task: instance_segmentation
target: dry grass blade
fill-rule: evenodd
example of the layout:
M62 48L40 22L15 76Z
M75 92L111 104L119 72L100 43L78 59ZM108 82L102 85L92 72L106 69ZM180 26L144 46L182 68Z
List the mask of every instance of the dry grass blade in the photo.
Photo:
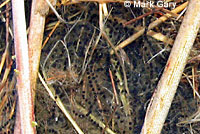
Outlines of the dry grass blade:
M1 73L1 72L3 68L4 64L6 60L6 58L8 54L8 46L5 50L4 54L2 56L0 64L0 75Z
M123 48L138 38L142 35L144 34L145 30L145 28L142 29L128 38L128 39L125 40L121 43L114 49L118 50L119 48ZM173 16L171 14L167 14L161 17L157 20L151 23L149 26L148 30L152 29L168 19L169 18ZM185 2L185 3L176 8L171 11L171 12L176 13L180 12L181 11L187 6L188 2ZM114 52L112 49L111 54L114 54Z
M173 39L169 38L161 33L154 32L153 30L149 30L147 33L147 35L149 35L155 39L156 39L170 45L173 45L174 41Z
M145 121L143 126L141 134L160 134L164 123L166 118L177 88L179 83L185 66L187 61L188 56L192 47L198 31L199 30L200 22L200 1L196 0L192 0L194 1L190 1L188 9L182 23L174 44L170 55L163 74L154 93L152 97L146 113Z
M178 123L177 122L177 126L181 126L185 124L189 124L199 122L200 120L200 108L198 108L198 111L191 116L189 117L185 120Z
M56 101L57 106L59 107L64 114L72 124L73 126L79 134L84 134L83 132L77 124L73 119L69 113L64 106L62 102L59 97L55 95L55 91L52 91L55 89L51 88L51 90L43 79L41 75L38 73L39 78L45 88L49 94L51 98L55 101Z
M68 23L63 19L61 17L53 6L49 0L45 0L49 6L56 16L60 21L61 22L65 23L66 24ZM53 1L56 2L56 0Z
M5 85L8 80L8 77L11 69L12 63L11 61L6 68L1 82L0 83L0 93L1 91Z
M7 3L11 1L9 0L7 0L3 2L0 6L0 8L1 8L7 4Z
M147 32L147 36L148 35L159 41L161 41L167 44L172 45L173 45L174 41L173 39L166 36L161 33L156 32L152 30L150 30ZM142 29L144 27L136 27L135 29L138 31Z

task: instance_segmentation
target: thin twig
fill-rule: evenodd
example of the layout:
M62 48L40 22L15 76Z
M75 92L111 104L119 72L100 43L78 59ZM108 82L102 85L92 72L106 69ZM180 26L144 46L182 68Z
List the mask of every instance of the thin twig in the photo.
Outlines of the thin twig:
M117 46L116 47L115 49L118 50L119 48L123 48L138 38L142 35L144 34L145 30L145 28L142 29L128 38L128 39L125 40ZM172 15L167 13L166 15L165 13L165 15L161 17L157 20L153 22L149 25L148 30L155 28L157 26L165 21L169 18L173 16ZM188 2L186 2L184 3L178 7L172 10L171 12L176 13L180 12L181 11L187 6ZM111 54L114 54L114 52L115 51L111 50Z
M46 83L43 79L41 75L40 74L39 72L38 74L39 78L45 88L49 94L51 98L55 101L57 105L61 110L67 118L71 123L76 130L79 134L84 134L83 132L77 124L73 119L70 114L66 109L59 97L60 96L55 95L55 91L52 91L54 92L51 91L55 89L50 89Z
M104 28L103 17L103 4L99 4L99 24L100 30L101 32Z
M130 25L132 23L145 17L155 13L156 12L162 10L162 8L158 8L154 10L153 10L138 17L127 22L123 23L123 26Z
M62 18L61 17L53 6L49 1L50 0L46 0L47 3L56 16L60 21L66 24L68 23Z
M0 6L0 8L1 8L7 4L7 3L11 1L9 0L7 0L3 2Z
M44 47L47 43L50 38L58 26L59 26L60 22L61 21L57 21L56 25L55 25L51 31L48 36L43 43L42 48L44 48Z
M9 12L7 9L6 14L6 48L1 59L0 68L0 75L3 68L4 64L6 60L6 57L8 61L9 47ZM8 7L8 3L6 6L7 7L6 10Z
M104 16L108 16L108 11L106 3L102 3L103 7L103 10Z
M117 106L118 105L119 105L118 95L115 87L115 83L114 82L112 73L110 69L109 68L109 73L112 85L115 98Z
M91 46L96 33L96 29L94 29L94 31L90 41L87 48L85 52L85 55L84 60L82 66L82 70L84 70L85 66L88 53Z

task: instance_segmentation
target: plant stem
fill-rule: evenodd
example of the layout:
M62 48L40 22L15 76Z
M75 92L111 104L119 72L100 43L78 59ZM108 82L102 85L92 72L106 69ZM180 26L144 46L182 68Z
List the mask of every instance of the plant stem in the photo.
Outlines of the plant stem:
M163 74L151 99L150 103L147 110L145 119L141 134L160 134L164 123L168 113L170 107L175 94L182 75L185 65L186 65L189 54L192 47L198 31L200 26L200 1L198 0L193 0L191 1L190 1L188 9L182 23L174 44L172 49L167 63Z

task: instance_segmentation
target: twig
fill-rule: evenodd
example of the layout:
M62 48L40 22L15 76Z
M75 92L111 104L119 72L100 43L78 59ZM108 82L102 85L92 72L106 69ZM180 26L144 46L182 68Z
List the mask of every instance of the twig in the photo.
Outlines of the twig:
M194 82L190 82L192 81L188 78L190 77L184 73L183 72L183 76L185 76L189 84L193 90L193 94L195 98L196 93L195 95L196 92L194 91L196 91L194 87ZM194 80L193 77L192 80Z
M120 47L123 48L138 38L142 35L144 34L145 30L145 28L142 29L136 33L131 36L127 39L118 45L115 49L116 50L118 50ZM157 20L153 22L149 25L148 30L152 29L165 21L169 18L173 16L170 14L165 14L165 15L161 17ZM171 11L171 12L176 13L180 12L181 11L187 6L188 2L185 2L185 3L176 8ZM111 50L111 54L114 54L114 52L115 51Z
M154 93L149 104L141 134L160 134L161 131L165 120L167 116L170 107L177 88L179 83L190 52L200 26L200 1L198 0L192 0L194 1L190 1L188 9L182 23L174 44L170 54L169 58L162 76Z
M194 99L196 95L195 94L196 87L194 73L195 75L195 70L193 65L192 68L192 83L193 93ZM198 91L198 90L197 89L197 91Z
M23 134L33 134L36 132L34 127L32 125L32 121L34 121L34 115L32 97L30 83L30 75L29 64L28 47L26 29L25 17L24 6L24 1L18 0L12 0L12 12L13 18L14 38L15 47L16 61L16 67L19 72L17 75L17 81L18 101L19 99L17 114L18 115L20 115L20 119L19 116L16 118L21 120L16 120L16 123L20 125L20 129L15 127L15 134L19 134L18 130Z
M3 68L4 64L6 60L6 58L8 55L8 51L9 49L8 48L10 47L6 46L6 48L1 58L0 67L0 75Z
M127 22L123 23L123 26L129 25L130 24L145 17L155 13L156 12L162 10L162 8L158 8L154 10L153 10L138 17Z
M60 21L57 21L57 22L51 31L48 36L43 43L42 48L44 48L44 47L47 43L51 36L59 25L60 23Z
M178 14L168 10L164 8L162 8L162 11L166 13L168 13L177 18L175 19L178 19L178 17L182 19L184 18L179 16L181 15Z
M178 19L181 18L181 17L185 12L187 10L187 6L180 14L177 18L176 20L180 20Z
M88 59L86 64L84 64L86 65L82 67L82 72L80 76L79 83L80 83L84 75L88 65L92 59L92 57L97 46L101 37L102 33L101 30L99 34L97 37L93 48L92 47L92 51Z
M165 51L166 51L168 46L164 46L166 47L164 48L160 51L151 57L147 62L149 64L153 59L159 55L160 55Z
M145 17L158 12L161 11L162 11L171 15L174 17L178 18L176 19L178 20L181 16L173 12L168 10L163 7L162 8L158 7L156 7L156 9L149 12L138 17L127 22L123 23L123 26L126 26L132 23Z
M161 33L156 32L152 30L148 30L147 35L148 35L159 41L161 41L167 44L172 45L173 45L174 41L173 39L166 36ZM139 31L140 30L144 27L136 27L135 30Z
M106 3L102 3L103 7L103 10L104 16L108 16L108 11Z
M7 4L7 3L11 1L9 0L7 0L3 2L0 6L0 8L1 8Z
M96 29L94 29L94 31L90 41L85 52L85 55L82 66L82 70L84 70L86 62L87 56L88 58L88 53L91 46L96 33Z
M49 0L46 0L47 3L56 16L60 21L61 22L62 22L66 24L68 23L63 19L61 17L53 6L50 2Z
M193 123L200 122L200 118L199 120L200 114L200 107L198 107L198 111L193 114L192 116L188 117L188 119L184 121L182 121L178 123L177 122L177 126L181 126L183 124L189 124Z
M11 68L13 62L11 61L6 61L10 63L7 63L7 65L2 79L0 85L0 93L1 91L5 85L7 80L8 80L8 76L10 72Z
M1 14L5 12L10 12L8 11L12 8L10 7L8 8L4 11L2 13L0 10L1 20L4 22L6 22L6 20L4 16ZM9 25L9 30L8 28L11 38L12 36L12 40L14 38L13 35L13 33Z
M100 31L102 31L104 27L103 18L103 4L99 4L99 23Z
M154 32L153 30L149 30L147 33L147 35L148 35L154 38L155 39L156 39L170 45L173 45L174 41L172 38L169 38L161 33Z
M33 99L34 97L34 92L36 87L37 75L39 66L41 51L43 38L45 22L45 16L43 16L38 12L36 12L38 7L37 8L37 4L42 3L42 0L34 0L32 1L31 14L29 32L28 38L29 50L29 56L30 72L31 88L33 92Z
M44 32L45 22L46 16L42 16L39 12L37 12L38 9L37 4L39 4L43 2L43 0L32 0L31 11L30 25L29 28L28 42L29 60L30 78L30 86L32 94L32 105L34 105L35 92L37 79L38 75L37 75L39 67L41 53L43 37ZM32 118L34 122L35 117L33 113ZM34 107L32 107L32 111L34 111Z
M6 57L8 61L9 46L9 11L7 10L6 13L6 48L1 59L0 68L0 75L3 68L4 64L6 60ZM6 10L7 8L8 9L8 3L6 6Z
M119 105L118 95L115 87L115 83L114 82L112 73L110 69L109 68L109 73L112 85L115 98L117 106L118 105Z

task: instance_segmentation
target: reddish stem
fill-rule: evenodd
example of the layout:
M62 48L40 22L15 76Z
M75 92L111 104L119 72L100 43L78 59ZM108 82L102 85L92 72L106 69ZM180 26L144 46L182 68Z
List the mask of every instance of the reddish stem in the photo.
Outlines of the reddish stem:
M33 117L34 113L32 109L33 109L32 97L31 92L29 74L30 73L29 68L29 64L28 47L26 29L25 15L24 8L24 1L20 0L12 0L12 12L13 18L14 38L15 47L16 63L16 69L18 70L17 77L17 81L18 101L18 107L17 112L17 116L16 125L17 123L19 128L15 127L15 134L19 134L19 130L21 134L33 134L35 133L35 129L32 125Z

